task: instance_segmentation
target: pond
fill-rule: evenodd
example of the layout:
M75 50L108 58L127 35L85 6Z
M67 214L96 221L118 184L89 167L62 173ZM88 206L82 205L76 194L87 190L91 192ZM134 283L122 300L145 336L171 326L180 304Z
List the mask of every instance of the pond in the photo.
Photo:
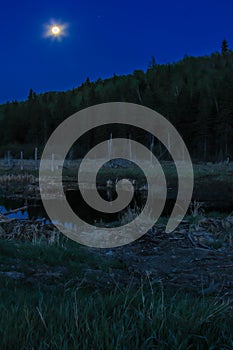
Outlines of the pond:
M129 209L137 209L137 211L141 211L144 206L145 202L140 196L139 194L135 195L129 206L124 210L123 209L120 213L108 214L101 212L95 210L86 204L79 190L66 191L66 197L68 202L75 213L83 220L91 224L101 223L106 224L114 223L119 222L120 218L126 214ZM18 208L22 208L26 206L27 208L5 215L9 218L13 218L25 220L25 219L32 220L49 220L46 212L40 199L28 199L18 198L0 197L0 213L4 214L14 210ZM116 199L116 193L114 192L109 193L109 191L99 191L101 196L106 200L110 201ZM49 205L53 206L55 199L49 199Z
M100 226L109 226L111 223L119 227L123 217L127 220L127 214L129 210L140 213L144 206L146 201L146 194L135 190L134 196L130 204L125 209L120 212L109 214L97 211L86 204L79 190L66 191L66 197L68 202L75 213L83 220L90 224L100 224ZM44 208L41 199L35 199L13 198L5 197L0 197L0 215L15 209L27 206L27 208L7 215L8 218L13 218L25 220L45 220L49 222L49 219ZM204 210L205 212L216 211L228 213L232 212L233 208L232 203L229 207L224 207L223 203L218 202L214 203L208 203L210 204L205 203ZM161 216L169 216L171 213L175 203L175 199L171 198L167 198L163 211ZM117 195L113 189L111 192L104 190L99 190L100 196L106 200L110 201L115 199ZM50 202L52 207L55 204L51 198Z
M138 191L134 194L133 198L129 205L123 210L119 212L111 214L107 214L102 212L99 212L87 205L82 196L80 190L72 190L66 192L66 197L68 202L75 213L83 220L91 224L101 223L106 224L115 223L120 221L122 217L126 216L129 210L140 212L143 208L147 198ZM11 218L35 220L48 219L48 217L44 208L41 200L37 199L10 198L2 197L0 200L0 212L3 214L12 210L26 206L27 206L27 209L18 211L11 214L7 215L7 217ZM117 195L115 191L103 190L99 190L99 193L102 198L108 201L116 199ZM169 213L174 205L174 200L169 205L171 207L169 210L167 203L163 213L164 215ZM55 200L50 199L51 206L53 206Z

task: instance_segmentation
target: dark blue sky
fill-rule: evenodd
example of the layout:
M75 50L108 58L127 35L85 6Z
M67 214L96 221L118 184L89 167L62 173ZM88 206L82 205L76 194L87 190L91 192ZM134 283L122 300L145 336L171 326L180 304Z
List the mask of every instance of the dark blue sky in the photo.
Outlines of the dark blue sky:
M1 2L0 9L0 103L15 99L19 100L26 99L30 88L37 93L48 91L64 91L78 86L89 76L91 80L110 77L114 74L127 74L136 69L146 69L151 56L155 56L157 63L173 62L183 58L184 54L193 55L203 55L220 50L221 42L224 37L228 40L230 48L233 48L233 31L232 27L233 9L233 0L159 1L146 0L142 1L133 0L103 1L90 0L82 1L75 0L39 1L10 0ZM68 35L61 41L54 41L43 37L44 25L49 24L52 20L62 23L68 23Z

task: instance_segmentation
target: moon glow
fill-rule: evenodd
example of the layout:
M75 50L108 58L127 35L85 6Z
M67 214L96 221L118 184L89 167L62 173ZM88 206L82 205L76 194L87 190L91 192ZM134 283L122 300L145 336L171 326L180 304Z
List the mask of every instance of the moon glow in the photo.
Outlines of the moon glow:
M53 40L60 40L69 34L67 32L68 24L55 22L56 21L51 21L50 24L45 25L44 37L46 38L50 38Z

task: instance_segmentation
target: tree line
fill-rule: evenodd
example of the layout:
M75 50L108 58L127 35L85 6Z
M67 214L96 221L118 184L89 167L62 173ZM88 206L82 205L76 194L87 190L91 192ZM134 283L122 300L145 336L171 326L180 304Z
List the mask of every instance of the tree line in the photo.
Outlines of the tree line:
M153 56L146 72L137 69L131 74L112 77L104 80L100 78L92 83L89 78L80 86L66 92L49 92L42 94L36 94L31 88L27 100L23 102L12 101L1 106L2 113L0 121L0 157L9 149L16 155L23 149L26 157L32 156L35 145L41 153L44 145L55 128L67 117L82 109L96 104L108 102L129 102L143 105L153 109L165 116L177 129L185 141L193 160L216 161L224 160L229 155L233 157L233 51L229 49L225 39L222 43L222 50L208 56L194 57L185 55L183 59L175 63L167 64L157 64ZM72 150L72 157L79 157L101 140L109 138L110 133L115 137L123 136L135 138L133 133L137 132L137 139L142 139L148 147L152 136L145 134L142 130L124 129L118 130L118 125L105 127L102 132L97 128L81 139L78 147L74 146Z

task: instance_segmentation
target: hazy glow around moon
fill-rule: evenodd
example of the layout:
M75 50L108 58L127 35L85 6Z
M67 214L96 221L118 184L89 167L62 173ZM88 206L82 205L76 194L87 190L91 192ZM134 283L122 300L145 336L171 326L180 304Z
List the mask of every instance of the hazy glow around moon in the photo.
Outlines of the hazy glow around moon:
M44 37L53 39L60 40L64 37L68 35L67 31L68 25L63 23L64 24L53 21L51 21L50 24L46 24L45 26Z

